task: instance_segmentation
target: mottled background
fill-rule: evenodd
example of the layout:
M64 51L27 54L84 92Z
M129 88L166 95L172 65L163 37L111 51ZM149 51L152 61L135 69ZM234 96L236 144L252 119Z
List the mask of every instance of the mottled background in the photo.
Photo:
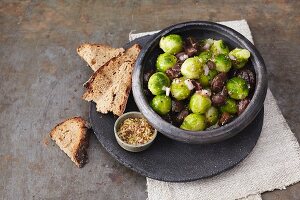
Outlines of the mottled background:
M92 72L76 53L76 47L82 42L97 42L106 43L118 47L127 42L129 30L144 31L157 30L175 23L192 20L205 20L218 21L246 19L251 28L256 46L264 57L269 75L269 85L292 131L300 138L299 108L300 96L300 53L300 0L241 1L237 0L193 1L158 1L153 0L143 1L77 1L0 1L1 44L0 49L0 168L0 198L7 199L146 199L146 185L145 178L123 167L107 154L93 135L90 140L89 157L90 162L82 169L78 169L48 138L48 133L55 124L66 118L77 115L87 118L89 104L79 99L83 92L82 84L88 79ZM283 190L264 194L262 199L300 199L300 183Z

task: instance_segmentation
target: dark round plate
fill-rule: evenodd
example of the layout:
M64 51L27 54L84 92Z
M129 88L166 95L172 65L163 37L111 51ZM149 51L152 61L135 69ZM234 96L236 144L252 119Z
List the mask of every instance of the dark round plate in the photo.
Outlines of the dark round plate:
M218 143L202 145L196 144L188 144L169 139L161 134L158 134L157 138L150 148L142 152L136 153L130 153L120 147L115 138L113 128L117 117L112 114L102 114L96 111L96 107L95 103L91 103L90 110L90 119L95 135L106 150L118 161L129 168L144 176L154 179L173 182L182 182L195 180L215 175L227 170L233 167L243 160L253 149L260 135L263 123L264 110L262 109L255 119L240 133L233 137L224 141ZM125 112L134 111L139 111L131 94ZM145 36L125 45L125 49L133 43L139 43L142 47L151 36Z

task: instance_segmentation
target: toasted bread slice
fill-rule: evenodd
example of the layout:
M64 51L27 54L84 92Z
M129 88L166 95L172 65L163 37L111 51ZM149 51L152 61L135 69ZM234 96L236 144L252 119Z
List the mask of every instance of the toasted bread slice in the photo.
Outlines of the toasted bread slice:
M131 88L131 83L132 71L134 67L135 62L140 51L140 46L136 44L126 50L122 55L112 59L96 71L85 85L87 89L83 96L83 99L89 101L94 101L97 105L97 111L104 113L113 112L113 114L120 116L125 110L128 98Z
M100 67L106 63L111 59L118 56L125 51L124 50L123 48L115 48L102 44L86 44L88 43L80 45L77 49L77 52L81 58L83 58L88 64L92 69L93 71L97 71Z
M59 124L50 132L50 136L52 140L54 140L61 150L65 152L78 167L81 168L87 163L88 159L87 151L86 150L89 144L89 132L87 131L90 127L88 123L83 119L80 117L74 117L64 121Z

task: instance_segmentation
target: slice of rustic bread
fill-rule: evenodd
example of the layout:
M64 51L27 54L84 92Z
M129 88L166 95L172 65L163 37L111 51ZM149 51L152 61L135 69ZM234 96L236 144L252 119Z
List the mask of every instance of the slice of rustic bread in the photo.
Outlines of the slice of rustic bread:
M90 128L90 126L85 120L80 117L74 117L69 119L68 119L63 122L59 123L55 128L54 127L50 133L50 136L53 141L54 140L61 150L65 152L77 166L81 168L82 167L87 163L88 159L87 151L86 150L89 144L89 135L88 128Z
M89 65L93 70L94 71L96 71L103 65L111 59L118 56L119 55L124 52L124 48L115 48L102 44L90 44L86 43L81 45L77 48L77 52L81 58L83 58Z
M119 116L122 115L125 109L131 88L131 83L132 71L134 67L135 62L140 51L140 46L136 44L126 50L122 55L112 59L96 71L91 77L85 85L87 89L83 96L83 99L89 101L94 101L97 105L97 111L103 113L114 112L112 113Z

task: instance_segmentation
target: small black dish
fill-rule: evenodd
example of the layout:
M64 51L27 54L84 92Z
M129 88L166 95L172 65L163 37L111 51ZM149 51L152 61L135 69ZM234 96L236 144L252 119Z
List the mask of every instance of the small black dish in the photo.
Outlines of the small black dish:
M135 101L140 111L153 126L153 127L166 136L172 139L183 142L196 144L205 143L211 143L225 140L237 134L247 127L255 118L263 106L267 90L267 73L263 59L252 43L239 33L232 29L223 25L211 22L199 21L193 21L177 24L169 27L161 31L153 37L141 51L138 58L133 72L132 83L132 90ZM181 129L173 125L166 121L160 116L152 110L146 97L143 90L143 77L144 71L149 71L150 69L154 69L156 60L158 56L162 51L159 47L159 42L162 36L165 36L172 33L178 34L185 38L191 36L199 40L207 38L222 39L231 49L235 47L244 48L249 50L251 54L250 61L251 62L256 75L256 87L251 101L246 110L238 117L230 123L216 129L201 131L189 131Z

